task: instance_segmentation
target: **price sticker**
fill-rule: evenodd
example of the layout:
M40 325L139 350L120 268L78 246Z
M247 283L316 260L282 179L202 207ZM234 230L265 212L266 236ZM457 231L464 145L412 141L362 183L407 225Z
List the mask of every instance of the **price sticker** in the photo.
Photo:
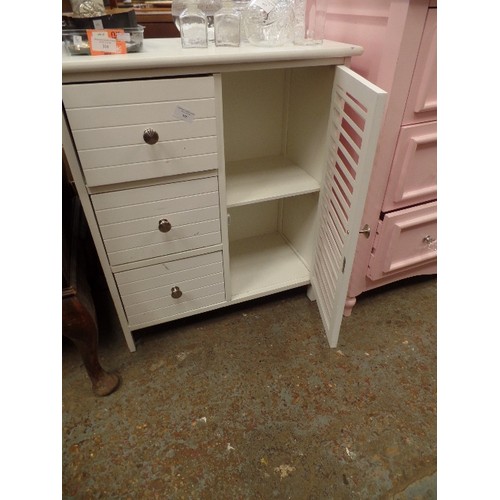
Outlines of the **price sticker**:
M126 37L123 35L131 35L127 33L124 33L124 29L104 29L102 30L86 30L89 43L89 46L91 55L120 54L127 54L126 41Z
M175 118L188 122L192 123L195 117L195 113L192 112L186 109L179 106L176 106L176 107L173 114Z

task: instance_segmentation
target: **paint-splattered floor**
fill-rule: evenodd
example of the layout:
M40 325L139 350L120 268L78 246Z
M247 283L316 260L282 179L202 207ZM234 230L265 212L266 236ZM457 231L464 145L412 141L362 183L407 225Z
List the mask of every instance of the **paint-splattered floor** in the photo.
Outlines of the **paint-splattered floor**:
M329 349L316 305L307 299L304 288L151 329L137 336L137 353L128 352L110 303L99 298L101 342L100 357L104 368L119 371L123 381L118 391L105 398L95 398L80 358L71 344L63 342L63 498L202 499L321 499L436 498L436 277L409 280L363 295L349 318L344 318L338 349Z

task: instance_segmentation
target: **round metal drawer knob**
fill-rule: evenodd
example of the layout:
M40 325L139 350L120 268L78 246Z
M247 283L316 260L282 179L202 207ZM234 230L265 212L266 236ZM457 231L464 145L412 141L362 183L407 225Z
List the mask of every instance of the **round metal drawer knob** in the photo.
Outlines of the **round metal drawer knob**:
M159 138L158 134L155 130L151 128L146 128L148 129L145 129L143 134L143 138L146 143L150 145L153 145L158 142Z
M437 240L436 238L431 236L432 235L428 235L424 237L422 241L426 244L429 249L433 251L437 251Z
M171 289L171 294L172 298L177 299L181 297L182 296L182 292L179 287L175 286Z
M161 219L158 224L158 228L161 232L166 233L170 231L172 227L171 223L166 219Z

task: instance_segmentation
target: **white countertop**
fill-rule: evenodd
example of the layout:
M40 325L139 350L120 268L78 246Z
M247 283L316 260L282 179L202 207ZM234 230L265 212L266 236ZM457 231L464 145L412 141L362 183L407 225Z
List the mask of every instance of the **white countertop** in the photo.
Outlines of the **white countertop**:
M165 68L189 68L260 63L285 63L289 61L321 61L324 65L340 59L363 54L363 48L359 46L326 40L321 45L301 46L290 44L278 47L266 48L245 44L239 47L218 47L212 46L202 49L182 49L180 38L162 38L160 39L144 39L142 52L119 55L93 56L73 56L67 53L63 43L62 66L63 75L74 76L78 74L130 70L149 70Z

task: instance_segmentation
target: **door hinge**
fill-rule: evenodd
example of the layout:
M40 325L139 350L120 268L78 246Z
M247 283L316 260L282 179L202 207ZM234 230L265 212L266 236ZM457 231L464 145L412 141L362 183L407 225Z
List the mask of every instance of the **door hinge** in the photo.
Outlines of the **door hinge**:
M344 273L346 263L346 259L344 256L342 266L342 273Z

